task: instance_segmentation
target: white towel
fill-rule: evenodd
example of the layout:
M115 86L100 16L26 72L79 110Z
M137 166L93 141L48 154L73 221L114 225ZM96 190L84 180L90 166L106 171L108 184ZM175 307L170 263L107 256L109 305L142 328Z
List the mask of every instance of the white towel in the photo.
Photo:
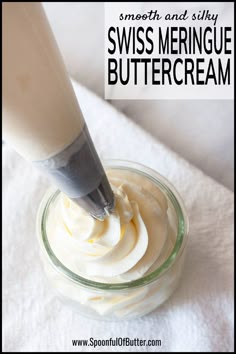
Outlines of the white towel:
M3 145L3 304L3 351L95 351L223 351L233 351L233 193L207 176L161 144L107 103L76 83L72 83L97 149L102 158L118 158L132 160L142 163L160 172L174 184L184 199L190 219L190 229L185 267L179 287L167 302L151 314L136 320L120 322L107 322L90 320L79 315L55 298L47 283L39 257L39 248L35 233L35 218L39 202L49 184L48 180L7 146ZM72 339L90 339L103 339L123 337L145 339L161 339L161 347L99 347L95 349L88 347L72 347Z

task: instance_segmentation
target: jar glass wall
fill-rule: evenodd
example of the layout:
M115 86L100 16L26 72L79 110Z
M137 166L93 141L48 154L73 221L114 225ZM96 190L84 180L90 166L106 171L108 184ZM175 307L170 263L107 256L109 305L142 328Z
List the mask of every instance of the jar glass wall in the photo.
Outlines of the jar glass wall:
M53 188L46 193L39 207L37 218L37 233L40 245L40 252L46 274L50 282L61 299L73 306L80 314L97 319L108 320L118 320L129 319L142 316L152 311L166 301L176 288L178 284L183 268L187 236L188 232L188 220L185 208L182 200L175 188L162 176L153 170L142 165L133 162L117 160L104 161L104 166L107 172L109 179L109 173L114 171L122 176L123 171L145 178L155 185L165 195L168 205L168 217L173 225L175 231L173 247L169 255L154 269L140 278L131 281L111 283L95 281L79 275L67 267L60 261L51 247L48 235L48 220L56 204L61 192Z

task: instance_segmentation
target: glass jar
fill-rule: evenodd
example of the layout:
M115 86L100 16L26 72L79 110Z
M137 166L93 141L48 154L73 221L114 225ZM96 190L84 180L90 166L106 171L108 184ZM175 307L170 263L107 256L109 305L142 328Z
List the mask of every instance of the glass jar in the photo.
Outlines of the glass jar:
M153 170L140 164L132 162L119 160L110 160L104 162L104 166L109 174L109 170L128 171L147 178L163 192L166 197L168 204L168 216L172 219L175 224L176 235L173 248L169 256L155 270L141 278L127 282L119 283L104 283L90 280L80 276L64 266L56 256L51 248L47 234L47 220L58 196L61 192L53 188L47 191L40 204L37 217L37 233L40 245L41 252L40 252L46 273L57 294L67 303L71 304L80 314L97 319L104 320L118 320L129 319L142 316L152 311L166 301L176 288L178 284L182 271L183 267L188 229L188 219L184 205L182 200L175 188L162 176Z

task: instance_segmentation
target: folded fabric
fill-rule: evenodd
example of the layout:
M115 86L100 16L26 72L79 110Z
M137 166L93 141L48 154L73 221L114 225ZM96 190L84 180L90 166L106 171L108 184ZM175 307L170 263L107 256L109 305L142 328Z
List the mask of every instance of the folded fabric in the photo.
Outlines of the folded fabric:
M161 347L96 347L96 351L199 351L233 351L233 193L204 174L177 155L108 104L73 81L74 88L98 152L102 158L119 158L139 162L156 170L171 181L184 199L190 222L190 228L184 272L179 287L167 302L151 314L137 320L118 322L107 322L91 320L81 316L55 298L46 280L39 257L39 249L35 233L35 219L39 202L49 185L49 181L4 143L3 150L3 351L67 351L92 351L91 347L72 347L72 339L106 339L120 337L146 339L161 339Z

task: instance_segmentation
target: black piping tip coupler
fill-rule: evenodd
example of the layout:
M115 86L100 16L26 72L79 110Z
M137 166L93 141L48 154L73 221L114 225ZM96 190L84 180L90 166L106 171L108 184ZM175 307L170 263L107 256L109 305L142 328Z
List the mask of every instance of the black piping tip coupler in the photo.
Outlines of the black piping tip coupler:
M114 195L100 160L95 149L86 125L85 125L82 132L79 135L76 140L62 151L51 157L45 160L35 161L33 163L47 174L54 184L58 186L59 189L94 217L100 220L102 220L111 213L115 206Z

